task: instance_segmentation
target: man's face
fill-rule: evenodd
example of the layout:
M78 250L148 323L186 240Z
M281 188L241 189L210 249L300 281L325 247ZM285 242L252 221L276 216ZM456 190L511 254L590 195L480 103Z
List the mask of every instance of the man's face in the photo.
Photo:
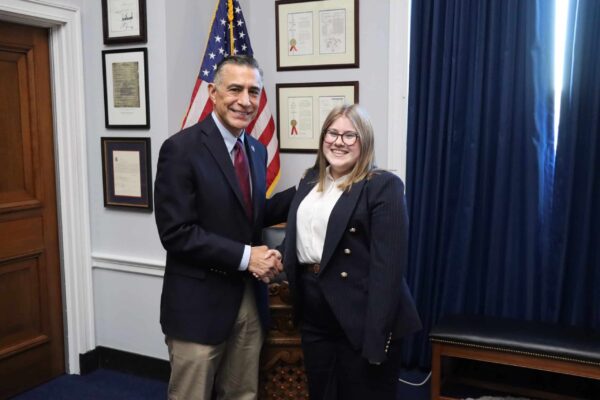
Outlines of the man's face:
M237 136L246 128L256 115L258 108L260 94L262 87L262 82L259 71L251 67L229 64L224 66L220 73L220 80L216 84L209 84L209 94L213 104L213 108L220 121L229 131Z

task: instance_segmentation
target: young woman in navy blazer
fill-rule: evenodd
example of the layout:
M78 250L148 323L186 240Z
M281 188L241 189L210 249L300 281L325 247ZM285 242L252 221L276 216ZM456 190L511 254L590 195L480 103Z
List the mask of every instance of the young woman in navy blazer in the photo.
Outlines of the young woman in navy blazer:
M320 136L319 149L315 166L308 170L300 182L289 212L283 251L284 266L293 296L296 321L300 324L305 363L311 400L394 399L399 367L399 338L420 329L421 324L404 277L407 257L407 214L402 181L394 174L374 168L374 138L372 126L366 113L359 105L345 105L334 108L325 120Z

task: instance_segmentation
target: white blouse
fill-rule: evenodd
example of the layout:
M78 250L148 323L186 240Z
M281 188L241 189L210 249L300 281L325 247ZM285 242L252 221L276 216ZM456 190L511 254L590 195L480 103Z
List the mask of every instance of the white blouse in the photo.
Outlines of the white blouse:
M328 167L326 171L325 180L322 193L317 191L317 185L310 191L300 204L297 211L297 225L296 240L297 256L299 263L305 264L320 263L322 256L329 218L332 210L343 192L338 186L341 183L346 179L348 175L343 176L335 180L331 175Z

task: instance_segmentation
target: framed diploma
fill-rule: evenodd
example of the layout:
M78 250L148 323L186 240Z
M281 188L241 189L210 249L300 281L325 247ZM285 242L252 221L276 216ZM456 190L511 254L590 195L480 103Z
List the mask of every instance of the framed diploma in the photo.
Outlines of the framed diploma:
M147 62L147 48L142 48L131 49L107 50L102 52L103 58L104 99L105 105L105 128L117 128L121 129L134 128L146 129L150 127Z
M152 211L153 207L151 179L151 159L150 138L132 138L104 137L101 140L104 202L104 207L127 207Z
M145 0L102 0L102 12L103 24L104 44L114 44L147 42L146 13L146 7Z
M319 146L319 139L323 123L330 111L336 106L342 104L353 104L358 102L358 81L350 81L346 82L309 83L295 84L276 84L277 108L277 131L280 149L281 153L317 153Z
M275 4L276 14L276 33L277 71L292 70L317 69L359 68L359 43L358 39L359 17L358 0L277 0Z

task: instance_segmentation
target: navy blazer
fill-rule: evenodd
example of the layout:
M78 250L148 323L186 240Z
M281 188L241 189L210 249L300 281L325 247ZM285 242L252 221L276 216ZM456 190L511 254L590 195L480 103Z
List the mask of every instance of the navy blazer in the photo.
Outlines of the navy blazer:
M284 221L295 190L289 189L267 200L265 195L267 155L266 149L260 142L246 134L245 142L252 178L253 221L249 220L244 210L243 199L232 161L222 137L211 116L201 122L172 136L163 143L160 152L155 183L155 217L161 241L167 252L166 266L163 284L160 321L164 334L175 338L206 344L217 344L227 340L238 313L248 272L237 271L246 245L261 245L261 231L263 227ZM254 280L257 303L263 326L268 324L268 296L266 284Z
M407 259L407 240L408 222L402 181L392 173L377 170L369 178L352 185L351 190L343 192L333 209L328 223L318 279L324 295L351 344L367 359L373 362L384 362L389 342L420 329L421 323L404 277ZM311 169L301 181L289 211L284 248L284 267L287 273L296 309L296 316L301 317L300 303L301 290L299 283L303 268L298 264L296 246L296 215L300 203L316 184L318 177L316 169Z

